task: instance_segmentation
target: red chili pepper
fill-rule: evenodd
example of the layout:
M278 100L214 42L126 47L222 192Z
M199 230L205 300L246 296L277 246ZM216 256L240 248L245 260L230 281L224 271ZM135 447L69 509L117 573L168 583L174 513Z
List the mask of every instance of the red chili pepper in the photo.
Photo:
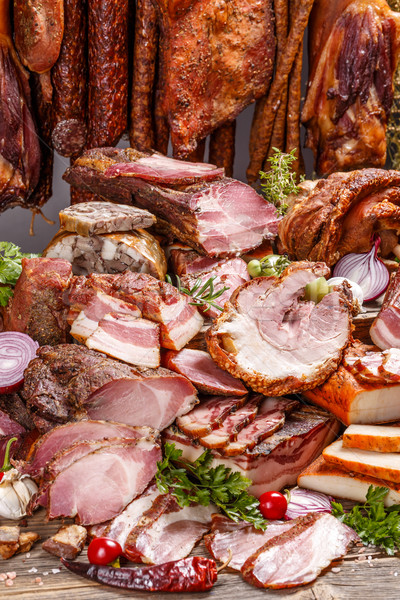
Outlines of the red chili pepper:
M78 562L74 562L61 558L62 563L72 572L87 578L93 581L122 589L141 591L166 592L199 592L209 590L217 580L217 569L215 561L204 557L195 556L176 561L172 561L158 565L134 568L116 568L109 566L101 566Z

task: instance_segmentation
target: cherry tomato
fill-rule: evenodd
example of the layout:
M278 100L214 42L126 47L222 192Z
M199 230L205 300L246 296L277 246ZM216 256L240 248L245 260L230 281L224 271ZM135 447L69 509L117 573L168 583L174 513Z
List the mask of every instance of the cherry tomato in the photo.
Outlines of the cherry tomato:
M98 565L106 565L117 559L122 553L122 548L118 542L109 538L102 537L92 539L89 545L87 554L90 563Z
M273 491L269 491L262 494L259 499L260 504L259 508L261 512L265 519L273 520L282 519L286 513L287 507L287 500L285 496L279 492Z

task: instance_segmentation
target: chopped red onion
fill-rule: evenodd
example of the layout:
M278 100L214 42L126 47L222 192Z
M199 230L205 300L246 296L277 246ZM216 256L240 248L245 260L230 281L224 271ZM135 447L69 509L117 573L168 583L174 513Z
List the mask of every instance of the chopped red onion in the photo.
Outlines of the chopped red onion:
M289 520L297 518L297 517L306 515L312 512L332 512L331 503L331 497L319 492L314 491L297 487L294 487L288 494L288 505L284 520Z
M19 389L22 385L24 378L24 371L30 362L36 355L36 351L39 346L39 344L27 335L23 333L10 331L11 332L0 332L0 393L10 393Z
M381 241L379 236L375 236L371 250L367 253L359 253L361 254L351 253L346 255L340 259L334 268L333 273L334 277L344 277L359 284L364 294L364 302L372 300L378 297L385 291L388 286L390 278L389 273L385 265L377 256L377 252Z

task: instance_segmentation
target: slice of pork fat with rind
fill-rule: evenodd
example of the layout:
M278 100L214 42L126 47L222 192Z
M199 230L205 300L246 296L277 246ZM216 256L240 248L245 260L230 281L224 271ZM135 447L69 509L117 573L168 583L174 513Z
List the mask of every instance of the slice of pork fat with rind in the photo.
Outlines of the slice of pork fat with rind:
M269 395L280 395L313 388L324 381L338 366L351 335L351 296L344 286L338 286L316 303L304 299L306 285L330 272L325 263L312 263L304 261L291 264L279 278L269 278L266 282L255 279L237 288L224 310L207 333L207 344L210 353L218 365L240 378L254 390Z

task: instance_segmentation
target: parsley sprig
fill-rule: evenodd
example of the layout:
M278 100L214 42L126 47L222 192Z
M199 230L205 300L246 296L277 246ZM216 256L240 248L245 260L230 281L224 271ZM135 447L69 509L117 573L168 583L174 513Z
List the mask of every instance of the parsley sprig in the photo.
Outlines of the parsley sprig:
M37 254L22 253L20 247L10 242L0 242L0 306L6 306L13 293L12 287L15 285L21 273L22 269L21 261L23 257L30 258L38 256Z
M332 502L332 514L342 522L354 529L358 534L365 546L369 544L382 547L388 555L393 555L396 550L400 550L400 504L394 505L385 508L383 500L389 491L386 487L375 487L370 484L366 497L366 503L363 505L356 505L349 513L345 513L342 505L336 502Z
M164 459L157 464L156 482L161 494L172 493L181 507L186 506L193 502L206 506L213 502L224 513L235 522L242 520L249 522L257 529L266 529L267 521L263 518L259 510L259 501L245 490L252 484L250 480L222 465L212 468L213 455L210 450L206 450L193 462L183 459L181 449L176 449L174 444L166 443L164 447Z
M220 311L224 311L222 307L214 301L221 296L226 291L231 288L224 286L215 291L214 284L215 276L210 277L204 284L199 277L195 282L192 288L190 289L183 286L179 277L175 275L177 284L176 286L179 291L184 294L190 296L193 300L188 304L204 307L204 312L208 311L212 307L213 307ZM166 278L168 283L172 284L172 279L167 273Z
M300 191L296 181L296 173L292 171L292 163L296 161L296 155L297 149L293 149L290 153L282 153L278 148L273 148L274 154L268 160L271 166L268 172L260 171L261 186L267 200L275 205L279 214L284 215L289 207L285 201L290 194L296 194ZM300 176L300 182L304 181L304 176Z

